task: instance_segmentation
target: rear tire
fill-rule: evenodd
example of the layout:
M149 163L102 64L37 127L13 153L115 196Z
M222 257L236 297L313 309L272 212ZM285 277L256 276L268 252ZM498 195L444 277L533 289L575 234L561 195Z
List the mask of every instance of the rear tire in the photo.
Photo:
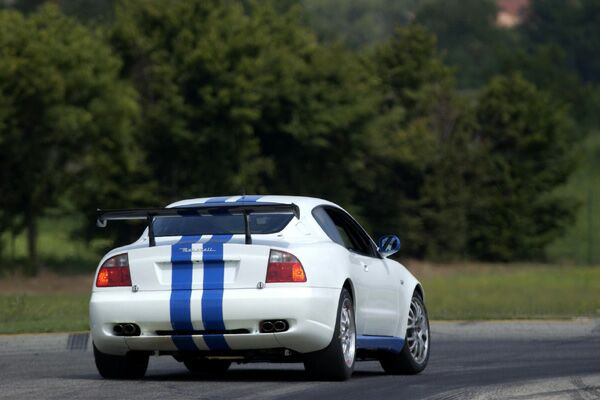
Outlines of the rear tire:
M344 381L351 377L355 363L356 347L356 333L354 313L354 309L351 295L347 289L343 288L340 297L338 307L337 318L333 337L329 345L325 349L312 353L306 355L304 361L305 369L311 377L322 380Z
M410 304L409 319L405 340L405 344L400 353L388 353L380 357L380 363L386 373L396 375L405 374L410 375L417 374L423 371L427 365L430 353L431 345L429 322L426 308L420 294L414 293Z
M129 380L142 379L145 375L149 360L149 354L130 352L123 356L117 356L104 353L98 350L94 344L93 348L96 367L101 376L106 379L120 379Z
M184 364L189 371L194 374L217 375L225 374L231 365L231 361L223 360L211 360L204 358L191 358L183 360Z

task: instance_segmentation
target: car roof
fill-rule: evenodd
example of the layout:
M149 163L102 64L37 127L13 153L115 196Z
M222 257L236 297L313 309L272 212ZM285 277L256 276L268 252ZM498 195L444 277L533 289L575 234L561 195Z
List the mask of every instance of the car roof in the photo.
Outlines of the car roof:
M255 202L259 203L263 202L268 203L296 204L299 208L301 217L310 215L312 210L317 206L322 205L329 205L342 208L336 204L326 200L318 198L301 196L277 195L231 195L229 196L221 196L196 198L181 200L170 204L166 207L176 207L187 206L195 204L202 204L208 202L208 201L222 203L239 202Z

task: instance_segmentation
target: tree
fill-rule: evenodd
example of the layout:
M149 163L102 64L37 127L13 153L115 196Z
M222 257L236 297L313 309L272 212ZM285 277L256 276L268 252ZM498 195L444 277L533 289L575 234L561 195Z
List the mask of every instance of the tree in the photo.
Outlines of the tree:
M533 0L529 8L527 18L519 29L522 51L508 53L505 57L503 74L509 71L520 71L524 77L568 104L572 115L584 133L597 128L600 124L600 117L597 110L600 105L600 58L598 50L600 46L600 2L593 0L567 1L559 2L544 0Z
M107 21L112 17L112 13L114 0L6 0L0 3L0 8L13 8L25 14L33 12L45 3L54 3L64 14L73 16L82 21Z
M565 53L568 64L572 70L576 71L584 82L600 83L600 55L598 50L600 46L600 25L598 21L600 17L600 3L595 0L562 1L544 0L533 0L529 8L527 20L523 23L521 31L529 42L534 45L539 45L553 43L562 48Z
M319 38L328 42L338 40L350 48L357 49L375 46L387 41L393 34L396 26L409 24L414 18L414 14L419 0L356 0L352 1L340 0L300 0L307 25L316 32Z
M398 29L392 41L376 50L373 59L376 73L381 79L381 91L385 94L382 106L383 116L373 128L379 132L378 139L372 141L369 167L375 174L373 180L377 184L369 191L364 191L368 219L384 233L399 232L405 239L405 253L414 256L436 258L453 258L464 255L466 239L466 204L469 194L465 179L472 166L471 147L469 143L469 112L456 93L452 72L441 60L434 35L418 25Z
M564 50L555 44L548 45L540 45L528 50L522 48L505 55L502 61L501 70L503 75L510 75L518 73L525 79L561 101L569 107L569 112L581 128L596 127L600 119L596 113L597 105L596 91L592 85L584 84L578 74L569 67ZM587 129L581 129L582 136L587 133Z
M321 46L310 32L301 26L298 15L293 12L279 14L269 5L253 3L245 8L236 2L199 1L172 1L168 8L160 1L129 1L118 4L111 41L125 61L125 76L132 80L140 91L144 118L142 143L148 154L147 164L158 184L158 197L164 201L190 196L251 192L315 194L345 202L350 200L353 190L349 182L360 178L359 140L363 128L377 111L370 99L374 96L372 79L350 53L337 46Z
M36 273L37 257L36 246L38 218L50 207L56 206L70 192L77 190L76 195L65 200L76 203L78 198L104 193L115 183L114 176L128 176L136 157L136 148L132 130L138 113L135 91L117 78L122 64L100 37L86 29L74 20L63 15L53 6L45 6L26 18L16 11L0 11L0 117L0 187L3 194L0 200L0 207L14 218L21 218L26 229L29 260L29 273ZM122 187L111 193L121 197L126 193Z
M514 33L509 30L498 28L495 23L497 12L496 0L466 0L456 1L432 0L425 3L418 9L415 21L427 28L439 38L439 48L444 51L448 64L455 68L458 82L461 87L476 88L483 84L497 72L499 56L502 52L513 49L515 42Z
M518 75L494 78L482 91L476 109L476 118L479 126L477 135L487 155L487 160L479 166L484 171L473 206L469 210L469 246L471 254L478 259L507 261L539 258L543 256L545 246L562 233L566 225L573 220L574 206L572 200L554 195L554 189L567 180L574 168L573 148L574 144L570 123L565 111L546 94L537 89Z

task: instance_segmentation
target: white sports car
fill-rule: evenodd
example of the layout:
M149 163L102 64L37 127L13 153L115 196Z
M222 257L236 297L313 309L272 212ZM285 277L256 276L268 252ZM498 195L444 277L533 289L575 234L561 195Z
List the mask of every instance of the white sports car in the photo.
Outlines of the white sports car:
M330 202L315 198L288 196L243 196L193 199L177 202L163 209L98 210L98 226L105 226L108 220L145 219L149 226L135 243L109 251L99 264L90 302L90 319L96 366L104 378L138 379L144 376L150 355L171 355L193 372L216 373L225 372L232 362L268 361L279 362L303 362L309 374L321 379L344 380L351 377L356 360L379 360L384 370L392 374L416 374L427 366L430 349L429 325L422 286L402 264L386 258L400 249L400 241L395 235L383 236L376 245L366 232L345 210Z

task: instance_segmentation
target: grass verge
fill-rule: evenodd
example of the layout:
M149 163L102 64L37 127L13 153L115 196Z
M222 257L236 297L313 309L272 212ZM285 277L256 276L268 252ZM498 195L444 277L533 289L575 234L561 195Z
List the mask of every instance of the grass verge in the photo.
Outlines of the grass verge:
M455 269L450 267L434 267L434 271L422 273L415 271L416 275L421 278L426 294L426 302L432 320L479 320L502 319L560 319L578 317L600 317L600 267L574 267L523 265L477 265Z
M88 308L89 294L54 293L56 294L15 293L14 294L0 294L0 333L30 333L76 331L89 330L88 317Z
M547 319L558 319L578 317L600 317L600 267L573 267L526 265L491 265L473 264L457 266L447 266L410 262L409 267L423 283L426 293L426 300L431 319L436 320ZM88 309L90 276L61 276L46 272L35 278L7 277L0 279L0 333L30 333L87 330L88 326Z

